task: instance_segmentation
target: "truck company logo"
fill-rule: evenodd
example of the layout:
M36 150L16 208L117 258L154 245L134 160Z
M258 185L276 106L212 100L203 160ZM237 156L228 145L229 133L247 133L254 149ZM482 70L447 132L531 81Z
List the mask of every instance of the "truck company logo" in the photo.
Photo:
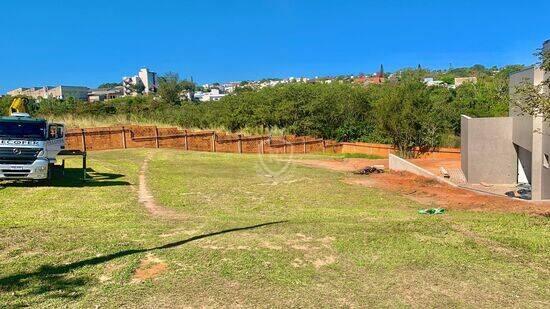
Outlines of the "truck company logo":
M16 155L21 155L22 152L21 149L15 148L13 150L13 154Z
M38 146L41 144L37 141L33 141L19 140L0 140L0 145L13 145L32 146Z

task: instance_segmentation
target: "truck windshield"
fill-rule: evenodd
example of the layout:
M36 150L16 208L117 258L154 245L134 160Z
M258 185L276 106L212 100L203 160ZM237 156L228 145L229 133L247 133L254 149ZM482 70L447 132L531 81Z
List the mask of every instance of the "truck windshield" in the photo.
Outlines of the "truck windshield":
M45 123L38 122L36 123L14 122L0 122L0 138L23 139L27 138L36 139L41 139L45 138Z

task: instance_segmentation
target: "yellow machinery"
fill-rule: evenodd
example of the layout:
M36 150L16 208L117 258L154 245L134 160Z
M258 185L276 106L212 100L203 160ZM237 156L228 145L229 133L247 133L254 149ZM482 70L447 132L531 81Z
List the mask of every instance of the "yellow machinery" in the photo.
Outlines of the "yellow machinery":
M9 110L10 114L11 115L19 113L28 113L28 102L29 102L27 98L15 98L12 102L12 103Z

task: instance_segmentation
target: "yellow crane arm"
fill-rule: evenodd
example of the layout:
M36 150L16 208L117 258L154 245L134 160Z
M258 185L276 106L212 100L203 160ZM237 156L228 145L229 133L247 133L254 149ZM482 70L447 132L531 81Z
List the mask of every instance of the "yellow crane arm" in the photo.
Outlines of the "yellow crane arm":
M15 98L10 106L10 115L14 113L27 113L27 109L28 99L24 98Z

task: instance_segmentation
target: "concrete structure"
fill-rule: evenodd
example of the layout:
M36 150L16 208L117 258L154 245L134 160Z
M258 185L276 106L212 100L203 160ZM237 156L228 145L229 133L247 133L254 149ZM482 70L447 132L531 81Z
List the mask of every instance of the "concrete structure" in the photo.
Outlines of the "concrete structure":
M428 178L433 179L438 181L449 185L453 187L458 187L458 185L451 181L442 177L438 176L430 171L424 168L409 161L392 154L389 154L389 158L388 162L389 164L388 168L393 171L405 171L417 175Z
M216 88L212 88L211 87L210 92L206 92L198 91L193 94L193 98L200 101L204 102L211 101L218 101L223 97L227 95L227 94L221 92L220 89Z
M494 184L512 184L517 182L517 158L515 149L512 142L513 122L513 118L509 117L489 118L471 118L467 116L462 116L461 121L461 164L464 175L469 183L478 183L482 182Z
M8 92L9 96L25 96L33 98L39 100L43 98L48 98L65 99L72 98L76 99L87 100L88 92L91 90L87 87L77 86L64 86L60 85L55 87L51 86L38 87L24 88L18 88Z
M90 91L88 95L88 102L99 102L112 99L123 96L124 92L124 88L122 86L118 86L111 89L98 89Z
M447 86L443 81L439 80L434 80L434 78L430 77L428 78L424 78L423 80L424 84L425 84L430 87L431 86Z
M530 183L532 190L532 200L550 200L550 121L544 121L543 115L532 116L523 114L514 102L519 102L514 92L520 84L527 83L538 86L546 79L550 77L550 72L544 72L541 68L533 66L510 76L510 90L511 102L509 117L473 119L462 115L461 124L462 128L461 139L462 169L469 184L482 182L506 184L515 183ZM544 43L544 49L550 52L550 41ZM542 87L541 92L548 94L549 90Z
M454 81L454 86L457 87L458 87L465 83L471 83L476 84L477 82L477 77L464 77L462 78L455 78Z
M143 94L148 94L157 92L158 86L158 82L157 73L149 71L149 68L142 68L137 75L130 77L123 77L122 81L124 89L124 95L137 95L136 90L135 92L136 87L143 86Z

